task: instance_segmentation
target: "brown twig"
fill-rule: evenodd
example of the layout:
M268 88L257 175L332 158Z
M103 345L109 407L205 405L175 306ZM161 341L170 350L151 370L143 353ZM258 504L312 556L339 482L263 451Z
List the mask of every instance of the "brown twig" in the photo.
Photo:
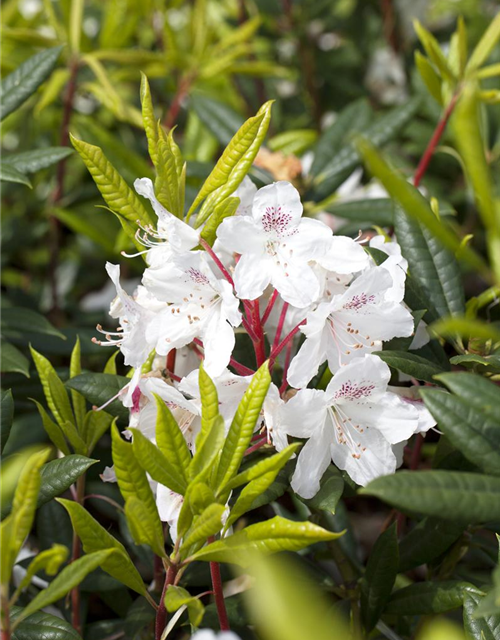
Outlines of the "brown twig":
M164 119L164 125L167 129L171 129L176 122L182 105L182 102L186 96L190 88L193 81L193 75L187 75L180 80L179 86L170 105L170 107Z

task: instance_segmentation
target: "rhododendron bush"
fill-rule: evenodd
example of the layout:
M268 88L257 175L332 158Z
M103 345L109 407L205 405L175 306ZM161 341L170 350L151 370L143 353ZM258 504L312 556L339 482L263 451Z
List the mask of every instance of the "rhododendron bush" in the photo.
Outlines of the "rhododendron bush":
M52 235L48 317L21 308L19 295L5 305L2 369L13 390L1 392L3 468L1 578L2 640L185 638L208 640L328 638L465 638L500 639L500 578L498 542L500 515L500 333L497 320L500 273L500 202L493 169L498 169L499 14L471 34L460 16L446 46L418 22L413 87L380 116L364 99L350 101L323 130L284 127L281 100L262 100L261 76L282 74L251 42L259 24L240 15L241 26L209 32L204 1L171 13L151 8L157 52L110 45L121 40L113 13L106 13L99 50L94 51L82 1L69 3L69 51L46 47L2 80L3 114L14 112L42 85L41 110L50 108L61 85L66 85L61 146L39 151L6 154L1 177L25 190L27 174L59 162L55 192L47 196ZM82 298L96 329L67 332L68 308L61 300L61 222L74 231L77 243L100 242L103 252L83 259L83 271L95 270L104 289ZM231 78L238 83L245 63L256 78L256 103L263 103L246 119L209 95ZM98 98L114 118L140 129L142 155L127 156L131 137L100 130L83 111L70 118L88 92ZM88 192L100 191L97 214L64 190L71 143L75 169ZM155 89L161 56L176 69L178 83L165 118L162 92ZM145 66L128 79L140 100L135 107L114 84L126 80L127 61ZM379 148L416 127L420 145ZM183 65L183 25L188 24L193 55ZM43 347L69 337L71 352ZM30 391L17 391L16 380L31 373ZM19 424L13 419L15 395L22 415L32 416ZM52 6L50 20L64 32L66 24ZM212 155L196 155L209 139ZM293 30L294 6L284 3ZM60 56L68 56L66 67L55 69ZM128 167L123 178L114 158ZM40 436L22 439L31 428ZM435 162L446 153L444 170Z

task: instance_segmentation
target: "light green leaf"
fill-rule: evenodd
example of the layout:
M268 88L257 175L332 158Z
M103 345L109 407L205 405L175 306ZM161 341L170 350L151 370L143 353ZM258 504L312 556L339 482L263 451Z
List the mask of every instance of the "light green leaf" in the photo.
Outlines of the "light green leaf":
M234 477L224 488L230 490L247 483L263 475L275 470L279 471L300 447L301 443L295 443L288 446L280 452L265 458L254 464Z
M295 522L277 516L269 520L248 526L243 530L233 535L212 543L195 553L193 559L199 560L221 562L230 562L246 567L251 566L253 552L268 554L286 550L291 551L297 551L318 542L324 542L338 538L344 533L333 533L309 522Z
M169 585L165 597L165 605L168 611L171 613L175 612L183 606L186 606L188 611L189 620L192 626L196 628L200 626L204 613L204 607L199 598L191 596L188 591L181 587L172 585Z
M144 225L153 224L153 219L135 193L127 184L108 160L100 148L77 139L71 136L71 142L82 158L103 198L112 211L129 222L135 224L138 220Z
M431 470L433 471L401 471L393 475L378 478L358 491L364 495L372 495L403 511L412 513L416 512L457 522L478 523L500 519L500 503L497 499L500 491L500 478L486 475L454 471Z
M158 447L165 457L174 474L182 483L184 491L187 486L188 480L188 471L191 461L191 456L184 436L170 410L165 403L159 396L155 394L157 406L156 440Z
M418 380L426 381L435 384L435 376L445 371L437 364L413 353L409 352L393 350L384 351L374 352L374 356L375 354L391 367Z
M72 389L70 392L74 414L75 416L77 428L81 431L83 429L86 412L86 407L85 398L78 392ZM79 337L78 335L71 355L69 377L73 378L81 374L81 350Z
M30 584L32 579L39 571L44 570L47 575L55 575L61 566L66 560L69 554L69 550L66 546L58 544L53 544L51 548L40 552L30 563L27 568L26 573L17 587L15 598Z
M222 416L217 416L213 421L211 426L207 429L205 433L201 432L197 438L195 455L193 457L189 469L189 476L192 481L199 481L204 479L211 474L213 469L216 468L218 459L220 456L225 436L225 424Z
M71 452L66 441L64 433L59 425L57 424L50 418L45 409L38 401L34 400L33 401L36 405L41 417L44 429L52 442L56 447L59 450L66 455L69 455Z
M31 188L33 187L28 177L23 173L14 167L10 165L7 161L0 161L0 181L23 184Z
M21 621L40 609L46 607L66 595L69 591L82 582L87 575L105 563L112 554L116 554L115 549L108 549L95 552L80 558L74 561L62 570L60 574L53 580L47 588L37 594L23 610L17 619L15 625L19 624Z
M102 565L102 569L133 590L143 595L145 594L146 588L140 575L126 551L125 547L92 517L84 507L73 501L62 499L56 499L68 512L74 529L81 541L85 552L90 553L101 550L116 549L119 553L109 556Z
M172 471L169 462L162 452L147 438L137 429L130 429L133 433L133 449L135 457L141 466L153 479L176 493L185 494L186 486L183 477L178 477L175 471Z
M445 79L453 83L456 79L452 71L449 66L445 56L438 42L432 34L422 26L418 20L414 20L414 27L418 37L427 55Z
M30 350L37 369L48 405L57 422L62 430L66 421L73 422L74 420L67 393L62 382L61 382L49 360L40 354L30 346Z
M470 594L481 595L482 592L473 585L467 582L455 581L444 581L442 582L426 582L416 583L395 591L385 610L386 614L405 615L424 615L444 613L462 606L465 597Z
M0 454L2 454L9 437L12 426L14 414L14 405L12 391L10 390L0 390Z
M103 411L97 411L91 410L85 416L82 432L82 436L87 446L89 454L91 453L101 438L109 429L113 418L107 413Z
M201 431L196 443L197 448L201 445L214 421L219 414L219 405L217 389L212 380L205 370L202 361L200 364L198 377L202 411L201 412Z
M212 214L202 229L200 236L211 246L215 243L217 229L224 219L234 215L240 203L240 199L236 197L228 197L215 206Z
M155 191L158 199L163 206L171 213L177 217L182 218L184 211L184 204L183 199L185 175L179 149L173 139L173 131L169 132L168 136L165 135L159 124L158 127L160 131L157 144L157 161L156 165L157 173L157 177L155 183Z
M434 334L441 337L449 337L460 336L467 339L476 338L487 340L491 340L495 342L500 342L500 329L497 325L480 320L473 320L463 316L451 318L447 317L436 321L429 327L429 331Z
M58 59L63 46L58 46L43 51L31 57L22 64L14 71L2 80L0 87L0 109L3 119L25 102L48 77L56 65Z
M151 160L156 166L157 160L157 155L158 133L156 120L153 107L149 83L146 75L141 72L140 96L142 109L142 115L144 127L146 133L148 144L148 149Z
M230 514L225 525L225 532L237 520L246 513L251 510L255 499L263 494L271 485L279 472L279 469L274 469L261 475L247 484L242 490L231 510Z
M85 4L84 0L72 0L71 3L69 26L69 42L72 52L78 54L80 51L80 45L82 29L83 16L84 4Z
M159 531L155 521L151 519L150 513L138 497L131 496L126 500L125 507L125 513L133 539L138 545L145 544L151 548L157 556L166 557L163 536L158 537L159 532L163 533L161 528Z
M472 53L466 67L466 71L468 74L479 68L487 59L500 38L500 14L497 14L490 24Z
M415 62L421 77L429 92L441 106L443 103L441 91L442 80L436 72L433 66L426 57L422 55L419 51L415 51Z
M227 484L237 472L246 450L249 444L262 408L271 380L267 360L255 374L239 405L232 422L223 447L216 478L217 487L221 487Z
M73 150L68 147L48 147L46 148L23 152L9 154L5 159L11 167L22 173L32 173L48 167L73 154Z
M391 594L398 571L399 562L396 523L383 532L377 539L369 557L365 573L361 582L361 616L365 630L368 634L375 626L378 621Z
M22 352L9 342L1 340L0 357L0 369L2 373L6 373L11 372L16 373L20 373L29 378L29 362Z
M195 518L191 527L184 536L183 543L180 550L181 558L185 558L189 550L192 546L205 541L210 537L219 532L223 528L222 519L225 509L225 505L215 504L211 504L197 517Z

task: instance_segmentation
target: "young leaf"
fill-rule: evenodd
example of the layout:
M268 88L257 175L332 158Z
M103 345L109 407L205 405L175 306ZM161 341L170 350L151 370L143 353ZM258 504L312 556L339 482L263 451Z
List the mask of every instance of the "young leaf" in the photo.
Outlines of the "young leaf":
M168 464L177 478L181 479L185 490L188 480L188 471L191 461L191 456L184 436L170 410L165 403L159 396L155 395L157 407L156 440L158 447L168 461Z
M497 14L490 24L470 56L466 69L466 73L471 73L477 69L485 62L496 45L500 38L500 14Z
M368 633L375 627L390 596L398 571L399 562L396 523L381 534L375 544L369 557L365 573L361 582L361 615L366 632Z
M54 68L56 64L63 47L60 46L47 49L31 57L10 74L6 78L2 80L0 87L0 109L3 119L25 102L48 77Z
M443 581L441 582L424 582L416 583L395 591L385 610L386 614L405 615L424 615L444 613L462 606L465 597L470 594L477 595L483 594L475 586L467 582L455 581Z
M256 498L262 495L271 485L274 481L280 469L274 469L259 476L244 487L232 508L229 516L225 525L225 532L239 518L252 509L252 506Z
M422 79L433 98L442 106L443 103L441 91L442 80L436 72L433 66L426 57L422 55L419 51L415 51L415 63Z
M186 490L186 484L183 478L171 471L171 467L167 459L159 449L137 429L133 428L133 451L136 458L141 466L153 479L176 493L184 494Z
M91 453L103 435L110 427L113 418L107 413L103 411L94 411L92 410L87 413L84 420L82 431L82 435L87 446L89 454Z
M451 82L456 80L451 70L438 42L432 34L422 26L418 20L414 20L414 27L418 37L427 55L439 71L444 78Z
M204 607L199 598L191 596L188 591L181 587L172 585L169 585L165 597L165 605L168 611L172 613L176 611L183 606L186 606L188 611L189 620L192 626L196 628L200 626L204 613Z
M67 392L48 359L43 356L30 346L30 350L37 369L44 392L48 405L58 424L62 429L66 421L73 422L74 418L69 401Z
M154 165L157 163L157 155L158 133L156 120L154 112L149 84L147 77L144 73L141 72L140 98L141 102L143 123L147 138L149 155Z
M374 496L403 511L415 512L451 520L456 522L479 523L500 519L500 504L496 497L500 491L500 478L486 475L465 472L433 470L431 471L401 471L394 475L377 478L359 491L361 494Z
M51 441L56 447L59 450L67 456L71 453L62 430L59 425L52 421L45 409L38 401L34 400L33 401L36 405L41 417L44 428Z
M256 463L234 477L224 488L230 490L247 483L265 474L275 470L279 472L301 445L300 443L295 443L288 446L283 450Z
M205 477L220 454L225 435L225 425L222 416L218 415L212 422L211 426L209 425L205 432L201 431L196 440L196 451L193 457L188 471L191 481L196 480L200 480Z
M3 453L3 450L8 440L12 426L14 414L14 404L11 390L0 390L0 454Z
M206 373L202 361L199 368L199 386L202 410L201 413L201 431L196 443L197 448L201 445L203 440L216 417L219 415L219 406L217 389L210 376Z
M236 197L228 197L215 206L212 214L203 228L200 235L211 247L215 241L217 229L224 219L233 215L234 215L240 203L240 199Z
M81 541L85 552L90 553L101 550L116 549L119 553L109 556L102 565L102 569L134 591L144 595L146 588L140 575L126 551L125 547L102 527L88 512L85 508L73 501L62 499L56 500L66 509L71 519L73 528Z
M159 531L155 521L151 519L150 514L142 502L136 496L131 496L126 500L125 507L125 513L133 539L138 545L142 544L146 544L153 550L155 554L161 557L166 557L164 545L163 537L158 537Z
M53 544L51 548L40 552L30 563L24 576L20 582L16 590L15 599L30 584L32 579L39 571L44 570L47 575L55 575L61 566L66 560L69 554L69 550L66 546L58 544Z
M115 549L108 549L95 552L80 558L76 560L62 570L60 574L51 582L47 588L37 594L23 610L17 619L15 625L17 626L21 621L40 609L46 607L66 595L69 591L82 582L83 579L90 573L106 562L112 554L116 554Z
M228 483L236 473L246 450L249 444L262 408L271 380L267 360L255 374L239 405L232 422L223 447L216 478L217 487L221 487Z
M225 510L225 506L218 504L211 504L195 519L189 531L185 534L180 551L183 558L186 558L186 553L192 546L205 541L210 537L219 532L222 528L222 517Z
M252 562L252 552L267 554L286 550L291 551L297 551L318 542L333 540L339 537L344 533L333 533L309 522L295 522L277 516L267 521L251 525L237 533L212 543L195 553L193 559L199 560L221 562L231 562L244 567L250 566Z
M79 431L81 431L83 427L85 418L86 410L85 398L75 390L71 390L70 393L72 401L73 410L76 420L76 425ZM81 374L81 349L79 336L78 335L71 355L69 377L73 378Z
M409 352L392 350L386 351L373 352L391 367L414 378L432 383L436 382L434 376L444 373L444 370L433 362Z
M154 221L135 193L127 184L110 162L109 162L100 148L77 139L71 136L71 142L84 161L96 185L108 206L115 213L129 222L134 223L138 220L144 225L152 224Z

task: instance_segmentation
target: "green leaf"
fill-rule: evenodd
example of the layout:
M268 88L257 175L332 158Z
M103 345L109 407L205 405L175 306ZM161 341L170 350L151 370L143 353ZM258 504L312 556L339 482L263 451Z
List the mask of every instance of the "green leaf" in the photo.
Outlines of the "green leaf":
M441 254L435 257L437 265L443 262L448 268L449 274L452 278L451 294L445 297L456 301L453 305L463 305L462 294L458 288L457 280L460 275L456 272L451 274L451 268L455 269L452 259L454 252L459 251L462 259L475 269L482 272L488 272L487 266L481 257L468 246L463 247L455 234L442 220L438 219L425 199L417 189L406 181L404 177L390 168L382 156L378 153L373 145L365 139L358 139L357 146L370 173L378 178L389 194L400 206L403 211L396 210L396 228L399 224L400 231L396 230L399 242L404 241L406 232L414 235L415 239L407 245L406 254L412 247L414 252L422 251L428 252L430 247L435 243L434 252ZM436 269L436 265L425 266L425 271ZM413 256L405 255L405 250L402 244L403 254L409 262ZM419 264L414 262L409 267L414 269ZM424 228L431 233L424 234ZM406 228L402 225L407 219Z
M460 365L464 367L473 369L480 373L500 373L500 356L493 354L488 356L484 356L477 354L466 354L464 355L453 356L450 360L450 363L454 365Z
M225 525L225 531L238 519L253 508L254 501L260 496L271 486L279 472L279 469L274 469L261 475L247 484L241 492L232 508L229 516Z
M366 223L379 226L392 226L394 222L394 206L392 202L389 198L378 198L374 199L363 199L337 203L334 202L330 205L326 207L326 211L337 217L348 219L353 222Z
M490 24L472 53L466 67L466 72L471 73L480 67L487 59L500 38L500 15L497 14Z
M454 75L451 70L438 42L433 35L422 26L418 20L414 20L414 27L418 37L424 48L427 55L443 77L449 81L453 82L455 79Z
M155 191L158 199L163 206L171 213L177 217L182 218L184 211L184 203L183 201L185 174L179 149L173 139L173 131L169 132L168 137L164 134L160 124L158 125L161 132L157 144L157 177L155 183Z
M84 424L86 412L86 406L85 399L81 394L74 390L71 390L70 392L74 414L76 419L76 425L79 430L82 431ZM81 374L81 349L79 336L78 335L71 355L69 377L73 378Z
M464 629L471 640L496 640L500 635L500 614L488 615L484 617L476 617L476 611L484 599L480 594L470 592L465 595L463 606L463 613Z
M22 173L33 173L57 163L61 160L67 157L73 153L72 149L68 147L49 147L45 148L28 151L10 154L4 160L13 168Z
M107 373L89 373L87 374L82 374L71 379L66 382L66 387L78 391L93 405L100 406L104 404L119 393L130 381L128 378ZM122 419L128 420L129 412L122 404L119 400L115 400L107 406L107 412L117 416Z
M441 92L442 80L436 72L433 66L426 57L422 55L419 51L415 51L415 63L422 79L433 98L441 105L443 104L442 96Z
M40 609L48 606L66 595L69 591L82 582L83 579L90 573L106 562L112 554L116 554L115 549L108 549L95 552L80 558L74 561L62 570L60 574L51 582L47 588L37 594L23 610L17 619L17 624L21 621Z
M85 552L90 553L101 550L116 549L119 553L109 556L102 565L103 570L133 590L143 595L147 591L139 573L126 551L124 546L93 518L84 507L73 501L62 499L56 499L67 510L71 520L73 528L81 541Z
M204 607L198 596L198 597L191 596L188 591L181 587L172 585L169 585L165 596L165 605L168 611L172 613L176 611L183 606L186 606L188 611L189 620L192 626L196 628L200 626L204 613Z
M359 491L362 495L372 495L403 511L416 512L458 522L477 523L500 519L500 503L497 498L500 491L500 478L486 475L453 471L431 470L433 471L402 471L390 476L377 478Z
M461 607L465 597L469 594L481 595L481 591L470 583L458 581L445 581L441 582L426 582L416 583L395 592L385 609L385 614L406 615L419 615L440 614Z
M133 539L138 545L145 544L149 546L157 556L166 557L163 536L158 537L159 532L163 533L162 529L158 530L155 520L152 520L148 510L138 497L131 496L126 500L125 507L125 513Z
M3 340L1 340L0 355L0 369L2 373L6 373L11 372L16 373L20 373L29 378L29 362L22 352L10 343Z
M27 619L21 622L12 634L12 640L32 640L35 638L43 638L43 640L82 640L80 635L76 631L69 623L59 617L43 612L36 612ZM22 607L12 607L10 612L11 616L11 622L15 622L22 611Z
M271 382L268 364L267 360L255 374L239 405L232 422L223 447L216 478L217 486L222 487L228 483L237 472L250 441Z
M288 446L280 452L265 458L254 464L234 477L224 488L230 490L247 483L263 475L275 470L279 471L287 462L298 449L302 445L299 443L295 443Z
M199 386L201 402L201 430L199 438L200 442L197 441L197 448L202 444L202 440L206 437L206 433L211 427L215 419L219 414L219 405L217 389L210 376L206 373L202 361L199 368Z
M57 424L50 418L45 409L38 401L34 400L33 401L36 405L42 420L43 426L52 443L56 446L56 448L66 455L69 455L71 452L66 441L64 433L59 425Z
M215 243L217 229L224 219L234 215L240 203L240 199L236 197L228 197L215 206L212 214L202 229L200 236L211 246Z
M85 444L78 434L75 424L75 420L70 403L67 390L64 385L55 372L49 370L47 373L47 379L49 396L56 412L51 408L58 423L64 433L75 449L85 449ZM84 451L76 451L79 453L84 453Z
M131 429L133 436L133 451L136 458L143 469L150 475L152 479L167 487L176 493L185 494L186 486L182 477L180 479L171 469L168 460L154 443L147 438L136 428Z
M313 498L304 501L308 507L322 511L326 511L334 514L338 503L342 495L344 487L344 481L339 470L335 466L331 465L322 477L319 490Z
M141 72L140 98L141 100L143 123L148 143L148 149L151 160L156 166L157 160L157 155L158 133L156 118L155 118L149 83L146 75Z
M71 142L82 158L103 198L111 210L120 217L134 224L139 220L143 226L154 223L153 219L136 194L128 185L113 166L107 159L100 148L77 139L71 136Z
M200 93L194 93L191 97L191 103L197 116L222 145L227 146L235 134L243 124L244 120L241 116L225 103L220 102Z
M188 471L191 461L191 456L184 436L170 410L165 403L159 396L155 394L155 398L157 406L156 437L156 441L159 449L167 460L168 465L171 469L173 474L182 484L183 489L180 493L184 493L188 483Z
M32 188L32 184L27 176L4 160L0 162L0 181L22 184Z
M69 554L69 550L66 546L58 544L53 544L51 548L38 553L30 563L24 576L20 582L16 590L16 596L29 585L32 579L39 571L44 570L46 574L51 576L56 574L61 566L67 559Z
M84 11L85 0L72 0L70 9L69 26L69 42L71 49L74 54L78 54L80 51L80 44L82 32L83 15Z
M107 413L103 411L96 411L92 410L85 415L82 431L82 436L87 446L89 454L90 454L97 444L102 436L107 432L110 427L113 418Z
M421 394L426 406L437 421L439 429L446 435L457 449L462 452L465 457L485 472L494 475L500 475L500 421L492 419L487 413L473 408L465 398L457 396L435 389L422 389ZM472 377L474 374L464 374Z
M31 354L36 366L48 405L58 424L62 430L66 421L73 422L74 420L67 393L62 382L61 382L49 360L40 354L30 346Z
M14 403L11 390L0 390L0 454L3 453L3 450L8 440L12 426L14 415Z
M401 541L399 545L399 571L404 572L429 562L437 558L451 547L461 535L464 529L464 525L458 524L435 517L427 517L420 521Z
M65 492L82 475L93 465L99 461L77 454L72 454L49 462L41 468L41 483L38 497L37 506L39 507Z
M249 170L266 134L269 124L271 112L272 100L262 106L256 115L245 122L229 143L213 170L205 182L190 208L187 215L187 220L204 199L204 204L197 217L196 226L200 226L206 219L215 205L223 200L237 188Z
M437 336L444 337L452 337L459 336L470 339L475 338L500 342L500 330L495 323L487 323L481 320L473 320L463 316L461 317L443 318L434 322L429 328L429 331Z
M148 514L148 518L157 531L157 537L163 539L163 529L160 521L156 504L146 473L139 464L133 452L133 445L124 441L121 437L115 423L111 426L112 446L112 454L115 471L120 491L125 501L131 497L135 497L141 501Z
M31 57L22 64L14 71L2 80L0 87L0 110L2 114L2 119L4 118L24 103L49 76L56 65L58 59L63 46L56 47L47 49Z
M185 558L189 550L192 546L205 541L210 537L219 532L223 528L222 519L225 509L225 505L215 504L211 504L196 518L195 518L191 527L184 536L183 543L180 550L181 558Z
M64 340L67 338L58 330L42 315L30 309L18 307L9 307L2 310L1 326L3 332L30 333L55 336Z
M361 582L361 616L366 632L369 633L376 625L390 597L398 571L399 560L396 522L381 534L376 541L368 560L365 573Z
M195 553L193 559L199 560L221 562L231 562L247 568L252 564L252 552L267 554L286 550L291 551L297 551L316 543L337 539L343 533L333 533L309 522L296 522L277 516L267 521L251 525L237 533L212 543Z
M363 134L366 139L370 140L374 146L382 146L398 134L415 115L420 107L421 98L414 98L404 105L396 107L384 115L364 130ZM333 178L338 176L343 179L346 173L351 172L359 164L361 160L359 152L352 143L343 147L335 157L317 176L314 182L315 186L319 186L324 182L330 182ZM325 196L331 193L331 187L326 194L321 188L320 193Z
M462 372L455 372L451 373L444 373L439 376L439 381L443 383L453 392L469 403L473 407L483 412L488 416L500 423L500 390L496 384L480 376L474 374Z
M434 376L444 373L443 369L435 363L410 352L393 350L389 351L384 351L374 352L374 356L375 354L391 367L418 380L426 381L435 384Z
M191 481L195 480L199 481L211 472L212 465L216 466L217 460L219 458L225 437L225 424L223 418L218 415L212 422L211 426L206 429L205 432L201 431L196 440L196 452L192 459L189 469L189 475Z

